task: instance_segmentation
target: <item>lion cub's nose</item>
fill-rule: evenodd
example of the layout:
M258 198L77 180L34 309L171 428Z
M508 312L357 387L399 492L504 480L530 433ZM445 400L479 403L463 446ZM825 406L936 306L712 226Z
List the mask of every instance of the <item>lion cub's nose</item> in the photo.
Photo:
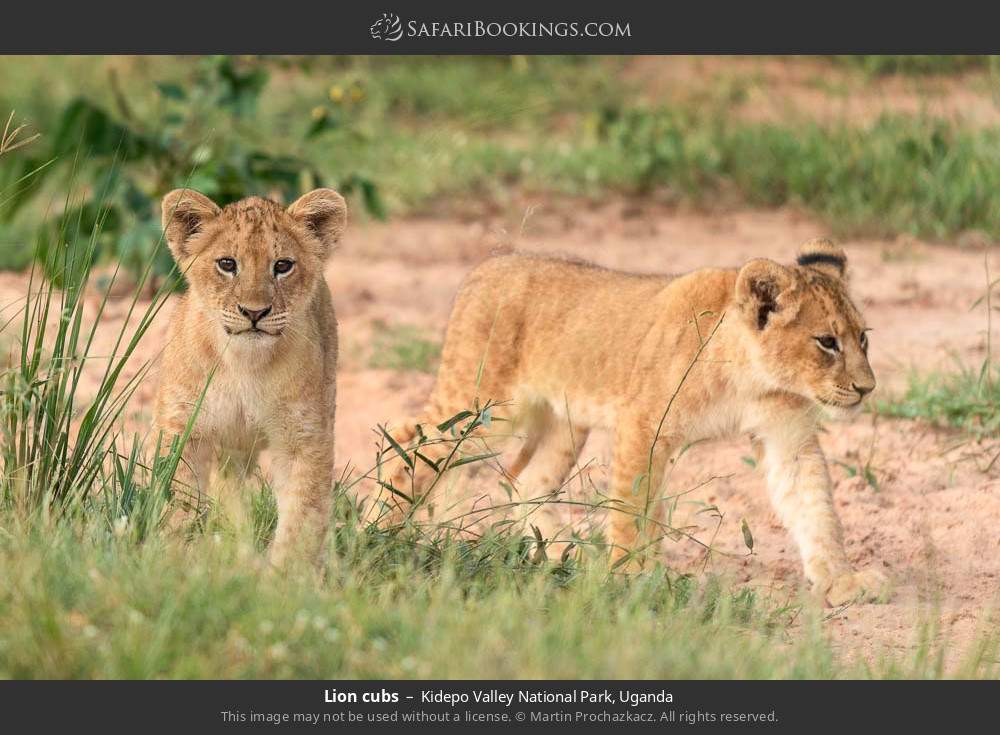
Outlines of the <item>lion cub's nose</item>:
M873 391L875 386L874 384L864 385L852 384L852 386L859 395L862 398L869 393Z
M240 313L250 320L253 325L256 325L258 321L262 319L272 311L270 306L260 309L249 309L242 306L238 306Z

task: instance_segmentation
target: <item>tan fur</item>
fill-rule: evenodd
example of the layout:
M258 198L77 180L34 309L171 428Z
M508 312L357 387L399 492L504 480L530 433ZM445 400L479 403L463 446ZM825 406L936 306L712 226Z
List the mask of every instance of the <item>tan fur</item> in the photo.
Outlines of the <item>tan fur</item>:
M164 433L166 442L184 432L198 400L205 392L177 479L200 496L209 489L231 508L230 498L265 446L273 450L274 486L278 509L278 526L270 552L271 562L281 564L296 551L318 560L326 532L332 498L337 324L322 268L346 223L346 206L341 195L323 188L302 197L286 209L271 201L252 196L221 209L203 195L187 189L167 193L162 203L164 231L171 251L190 284L173 311L154 414L154 429ZM294 261L290 273L277 275L274 264L280 260ZM237 273L229 274L220 270L220 259L234 259ZM220 478L208 479L214 463ZM263 317L254 313L270 308Z
M807 578L831 604L884 594L886 580L877 570L853 571L846 557L826 466L816 435L821 406L828 412L849 413L858 410L862 397L854 386L869 392L876 384L862 344L864 321L846 293L844 253L825 239L805 243L799 257L811 256L814 264L785 266L766 259L752 260L739 270L705 269L674 278L621 273L578 262L525 255L494 257L471 272L458 294L448 326L438 378L424 416L399 428L400 441L412 440L416 422L428 426L486 399L511 401L506 414L524 427L525 443L512 470L523 497L537 497L560 489L592 427L610 428L614 438L614 465L610 493L619 511L611 513L610 534L616 559L630 552L631 561L657 537L657 495L669 457L687 442L750 432L761 453L773 505L799 546ZM822 349L815 337L836 336L841 350L834 354ZM393 482L420 486L424 479L409 477L400 467ZM551 513L542 525L548 539L557 533Z

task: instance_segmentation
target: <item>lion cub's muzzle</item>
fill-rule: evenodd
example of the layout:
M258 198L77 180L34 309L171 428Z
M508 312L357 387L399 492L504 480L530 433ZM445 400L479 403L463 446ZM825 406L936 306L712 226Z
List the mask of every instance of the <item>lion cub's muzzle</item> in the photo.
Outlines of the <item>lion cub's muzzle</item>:
M850 390L837 388L824 395L814 395L814 399L822 408L824 413L828 418L836 420L848 420L858 415L863 409L867 397L874 389L874 381L869 385L862 385L852 384Z
M259 308L251 308L238 304L237 309L243 319L236 319L229 315L223 321L224 329L228 335L267 336L276 336L280 335L287 321L286 313L274 314L271 306Z

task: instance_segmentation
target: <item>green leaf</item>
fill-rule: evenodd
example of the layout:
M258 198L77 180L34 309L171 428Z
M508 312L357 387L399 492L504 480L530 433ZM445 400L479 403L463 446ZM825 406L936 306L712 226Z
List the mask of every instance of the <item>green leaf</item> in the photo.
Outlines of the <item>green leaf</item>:
M449 469L453 469L463 465L486 460L494 457L499 456L500 452L490 452L466 457L462 457L456 460L449 465Z
M863 476L866 481L873 489L877 491L879 490L879 486L877 478L874 472L870 467L867 466L863 468Z
M387 432L383 426L379 425L379 429L390 445L393 449L410 469L413 470L415 466L413 460L396 440Z
M506 480L501 480L499 483L501 488L505 491L508 501L512 501L513 493L514 491L512 486Z
M754 539L747 521L744 517L741 521L741 529L744 541L745 544L751 554L753 553L754 543Z
M113 157L119 162L138 160L153 152L160 153L158 146L139 132L119 123L105 110L82 97L77 97L65 108L56 127L52 140L52 156L72 156L78 148L88 156Z
M387 217L386 209L377 185L370 179L358 173L354 173L341 181L339 185L340 191L345 194L360 193L366 210L378 219L383 220Z
M309 139L315 138L323 133L340 128L341 124L338 118L327 113L314 118L309 128L307 129L305 137Z
M413 500L410 496L396 488L390 483L379 480L376 482L391 493L404 499L412 504Z
M647 474L643 473L635 478L632 485L631 492L632 496L636 496L639 494L642 483L646 480Z
M415 456L421 460L430 467L436 472L440 472L439 466L439 462L435 462L418 450L415 450Z
M165 82L157 82L156 86L161 96L167 99L178 101L185 101L187 98L187 94L181 86L175 83Z
M444 433L460 422L475 415L472 411L464 410L444 422L436 427L438 431Z

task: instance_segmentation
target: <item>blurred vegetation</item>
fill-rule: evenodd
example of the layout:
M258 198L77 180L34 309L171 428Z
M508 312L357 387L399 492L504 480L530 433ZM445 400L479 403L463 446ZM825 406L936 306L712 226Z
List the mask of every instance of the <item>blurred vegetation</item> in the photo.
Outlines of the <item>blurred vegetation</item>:
M980 230L996 240L1000 233L1000 128L964 129L941 119L887 115L866 127L804 123L792 127L777 124L735 122L729 117L675 109L606 110L593 141L566 155L546 156L535 166L560 182L588 181L589 188L614 187L641 193L665 186L676 195L705 203L732 187L748 202L762 206L800 205L820 214L841 234L866 233L886 235L902 232L940 238L965 230Z
M800 206L819 215L841 234L907 234L946 239L970 230L1000 240L1000 129L921 114L887 114L873 122L821 121L797 114L769 124L741 114L752 85L768 83L751 75L739 80L708 72L675 84L687 85L683 94L652 92L624 57L237 57L179 58L153 57L20 57L0 62L0 110L14 110L42 139L15 152L0 169L0 185L17 190L0 226L0 268L24 267L36 242L43 256L70 218L84 231L100 222L99 258L118 260L132 271L159 242L158 199L169 188L189 184L224 203L253 192L290 199L309 187L327 183L349 195L355 217L460 210L470 198L506 203L522 191L600 198L611 192L714 205ZM831 79L864 91L868 75L976 72L981 87L996 75L994 57L850 57L830 57ZM25 185L13 186L32 167L42 170ZM161 252L155 272L169 268L169 258Z
M431 373L436 369L441 350L441 344L426 337L425 331L406 324L394 325L376 322L372 346L372 352L369 362L370 367L379 369L408 370Z
M228 57L211 57L196 64L188 81L157 81L154 111L140 113L113 73L108 80L115 104L109 108L84 96L75 96L60 111L45 138L47 145L36 145L17 167L11 166L0 172L0 182L14 190L4 203L3 222L10 223L53 180L56 191L66 191L63 207L37 227L35 253L48 278L59 287L67 281L60 257L50 257L53 251L65 248L75 252L69 258L77 267L88 268L91 262L82 258L85 251L94 259L114 260L137 280L144 264L152 259L154 276L164 276L173 268L170 254L160 244L161 223L159 201L167 191L184 185L195 189L223 205L254 194L290 201L306 191L329 184L349 194L358 189L368 210L379 217L384 214L375 184L354 172L330 182L308 161L290 154L277 155L212 126L220 115L228 127L252 121L270 74L262 64L239 65ZM67 231L81 232L97 240L97 247L83 239L65 238Z
M874 75L900 74L915 75L930 75L953 74L971 70L984 69L996 64L1000 57L983 55L926 55L913 54L909 55L843 55L831 57L839 63L851 67L860 69L866 73Z

